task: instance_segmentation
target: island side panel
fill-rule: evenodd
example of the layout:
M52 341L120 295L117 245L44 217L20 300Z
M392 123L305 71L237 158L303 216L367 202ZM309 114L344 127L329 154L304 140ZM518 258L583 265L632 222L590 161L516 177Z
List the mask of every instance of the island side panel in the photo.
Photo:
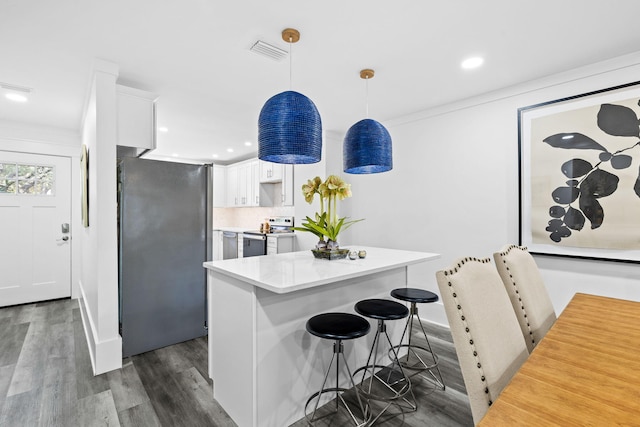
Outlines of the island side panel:
M333 353L332 341L320 339L308 333L305 327L307 320L314 315L332 311L354 313L354 303L367 298L379 298L392 299L389 294L392 289L407 285L407 270L404 266L395 269L285 294L277 294L261 289L256 289L257 303L257 360L257 395L258 417L261 427L279 427L288 425L304 417L304 404L309 396L319 390ZM365 337L344 342L344 351L352 371L365 363L377 328L377 321L369 319L372 331ZM405 320L387 322L387 329L394 343L400 339ZM350 387L346 370L341 364L341 386ZM329 388L335 385L335 366L329 378ZM386 357L383 364L391 363Z
M256 425L255 377L254 372L255 359L256 315L256 303L255 288L245 282L208 270L209 302L209 369L213 384L213 393L215 398L236 423L240 426L251 426Z

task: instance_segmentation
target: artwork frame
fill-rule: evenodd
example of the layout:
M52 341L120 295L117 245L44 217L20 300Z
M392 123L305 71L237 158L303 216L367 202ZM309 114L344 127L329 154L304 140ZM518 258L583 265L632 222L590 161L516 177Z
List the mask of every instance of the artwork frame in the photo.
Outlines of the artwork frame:
M89 226L89 156L87 146L83 143L80 161L81 167L81 178L82 182L81 187L81 213L82 223L85 228Z
M519 195L519 244L528 248L531 253L555 256L636 263L640 262L640 81L519 108L518 113Z

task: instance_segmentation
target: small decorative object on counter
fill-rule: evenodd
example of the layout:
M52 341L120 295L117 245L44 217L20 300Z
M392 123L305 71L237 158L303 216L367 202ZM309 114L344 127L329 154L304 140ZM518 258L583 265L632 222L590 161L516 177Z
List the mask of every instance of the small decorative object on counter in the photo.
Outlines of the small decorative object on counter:
M353 250L349 252L349 257L352 261L353 260L357 259L359 253L354 250Z
M347 217L338 218L337 211L337 201L352 196L350 185L346 183L339 177L335 175L331 175L323 182L320 177L316 177L302 186L302 190L306 201L311 204L316 193L320 196L320 212L315 212L315 219L306 216L306 222L302 222L302 227L294 227L293 230L310 232L317 236L320 240L316 245L316 249L312 250L316 258L331 259L337 259L338 257L328 256L320 256L319 252L340 252L340 258L345 258L348 254L349 250L340 251L337 238L340 231L346 229L355 223L363 220L363 219L347 221ZM327 237L326 245L322 245Z
M365 258L367 253L366 254L366 250L359 250L358 254L359 258Z

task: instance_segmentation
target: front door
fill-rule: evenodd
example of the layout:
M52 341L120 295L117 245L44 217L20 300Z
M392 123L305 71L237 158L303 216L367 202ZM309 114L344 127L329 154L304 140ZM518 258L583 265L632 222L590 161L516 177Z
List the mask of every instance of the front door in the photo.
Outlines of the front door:
M70 223L70 189L71 185L70 158L53 156L6 152L0 151L0 307L5 306L66 297L71 296L70 261L71 236Z

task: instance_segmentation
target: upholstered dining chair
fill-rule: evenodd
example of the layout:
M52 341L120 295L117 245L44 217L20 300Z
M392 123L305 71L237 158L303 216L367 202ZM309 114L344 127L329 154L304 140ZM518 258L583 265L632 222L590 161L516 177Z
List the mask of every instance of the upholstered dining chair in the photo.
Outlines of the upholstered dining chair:
M505 245L500 251L493 254L496 267L501 277L516 315L529 352L533 351L536 345L544 336L556 320L556 315L551 301L535 260L525 247L513 245Z
M451 268L436 272L437 282L449 324L471 407L474 423L478 423L512 377L529 355L514 312L499 275L490 259L461 258Z

